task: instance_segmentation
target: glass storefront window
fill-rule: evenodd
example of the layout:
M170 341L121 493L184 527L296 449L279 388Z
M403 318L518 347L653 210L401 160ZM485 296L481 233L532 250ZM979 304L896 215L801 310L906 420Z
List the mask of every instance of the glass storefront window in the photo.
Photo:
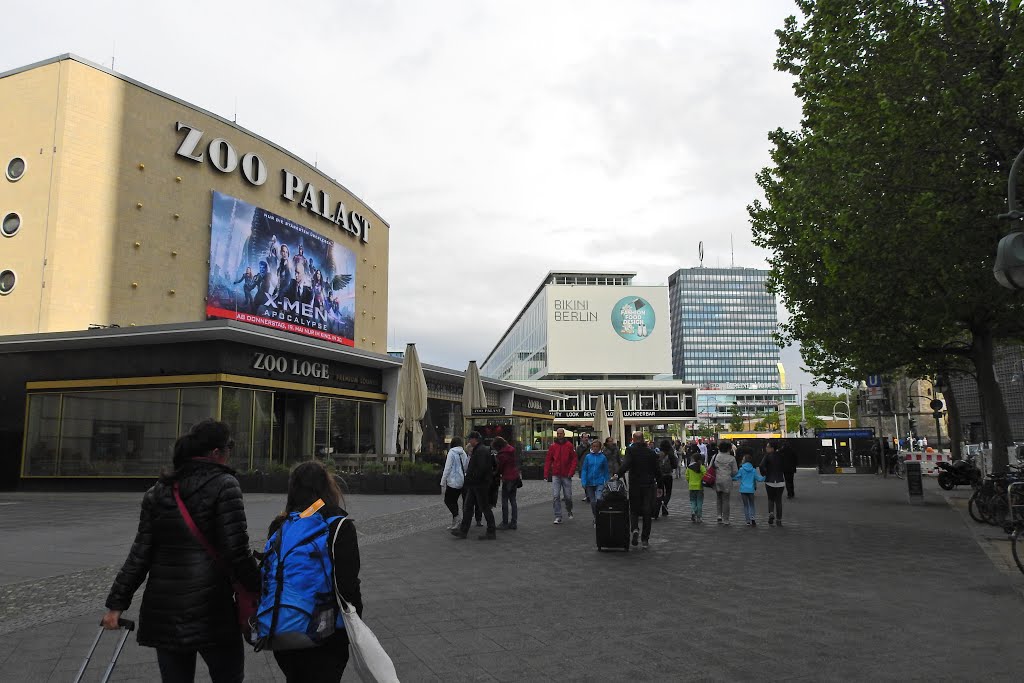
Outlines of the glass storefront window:
M57 474L57 458L59 439L59 426L61 398L60 394L39 394L30 396L28 407L28 430L25 437L25 457L23 474L27 476L51 476Z
M253 425L253 390L225 386L222 390L221 420L225 422L231 427L233 440L235 445L231 457L231 466L242 472L252 469L251 457L252 453L251 448Z
M272 427L273 421L273 393L268 391L255 391L253 405L252 449L251 468L263 472L269 472L271 461Z
M365 454L378 454L382 452L383 408L383 404L361 402L359 406L359 425L358 452Z
M330 446L335 454L351 454L358 453L357 446L357 432L359 405L356 401L332 398L330 412Z
M173 446L178 434L178 389L148 389L127 391L101 391L64 394L61 424L60 455L57 474L63 476L97 475L112 476L153 475L170 466Z
M218 387L213 387L181 388L180 422L178 429L178 434L185 434L196 424L203 420L217 417Z

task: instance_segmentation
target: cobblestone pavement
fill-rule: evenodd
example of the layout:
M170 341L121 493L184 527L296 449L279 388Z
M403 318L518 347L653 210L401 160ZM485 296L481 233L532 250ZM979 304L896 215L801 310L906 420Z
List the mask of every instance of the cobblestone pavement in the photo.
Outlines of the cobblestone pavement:
M764 525L765 496L759 493L760 526L745 528L738 498L734 493L732 527L714 525L713 496L706 498L706 525L690 523L684 491L676 490L669 518L656 521L649 552L596 552L588 506L577 501L575 519L554 527L546 484L530 481L524 488L519 530L500 533L498 542L457 541L444 530L448 517L438 497L408 501L353 495L348 506L360 530L365 617L395 661L402 681L683 680L1019 680L1024 658L1015 636L1021 632L1024 576L993 564L958 511L927 481L925 505L908 505L903 481L861 475L821 476L800 472L796 500L786 502L785 529ZM121 535L104 563L77 572L0 586L0 681L70 681L90 643L113 573L131 538ZM77 495L54 502L68 519L83 519L101 501L113 516L136 514L138 500L105 500L106 494ZM113 680L153 681L157 677L154 652L128 641ZM53 516L19 512L17 531L7 524L15 506L1 507L0 538L8 550L13 534L42 536ZM249 653L246 680L281 680L271 656ZM249 496L250 520L277 509L279 499ZM111 633L96 653L93 681L112 650L115 637ZM8 494L0 499L30 505L35 494Z

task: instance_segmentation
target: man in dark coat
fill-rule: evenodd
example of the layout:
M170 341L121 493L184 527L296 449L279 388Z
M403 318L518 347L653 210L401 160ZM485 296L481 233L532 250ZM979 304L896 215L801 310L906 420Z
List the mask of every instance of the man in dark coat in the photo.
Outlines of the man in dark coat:
M643 548L647 549L651 530L652 516L657 484L660 477L659 463L656 454L645 444L642 432L633 432L632 443L628 450L618 475L623 478L628 471L630 473L629 484L630 518L632 533L632 545L637 546L638 540L642 540ZM643 519L642 537L638 527L641 514Z
M470 461L465 476L464 488L467 492L460 527L450 532L457 538L464 539L468 536L468 532L475 510L481 510L486 521L486 533L478 537L482 540L496 540L496 525L490 502L490 489L496 472L496 461L489 446L483 443L481 434L475 431L469 434L467 438Z

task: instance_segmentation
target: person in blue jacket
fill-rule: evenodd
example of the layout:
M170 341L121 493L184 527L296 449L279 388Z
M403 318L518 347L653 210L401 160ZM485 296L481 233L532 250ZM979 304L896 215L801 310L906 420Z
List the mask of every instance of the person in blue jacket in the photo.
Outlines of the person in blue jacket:
M603 450L599 439L590 441L590 450L584 457L580 468L581 481L591 505L595 523L596 525L598 506L603 496L603 488L605 483L609 478L608 460Z
M743 456L743 463L732 479L740 482L739 490L741 497L747 526L756 527L755 510L755 503L756 481L764 482L765 479L752 464L752 453L749 448L741 448L738 454Z

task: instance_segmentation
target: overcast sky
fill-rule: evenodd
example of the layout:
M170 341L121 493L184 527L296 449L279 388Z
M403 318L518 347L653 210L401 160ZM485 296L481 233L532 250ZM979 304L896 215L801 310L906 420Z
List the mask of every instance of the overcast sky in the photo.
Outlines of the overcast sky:
M765 267L765 254L753 246L746 206L760 194L754 174L769 162L767 132L778 126L794 129L800 116L790 77L774 71L775 31L796 8L793 0L542 1L431 0L270 2L49 2L5 3L0 71L69 52L114 69L229 119L237 113L238 123L312 162L358 195L391 224L389 346L415 341L425 361L457 368L486 355L548 270L614 268L638 271L637 284L664 284L675 269L698 265L698 241L705 243L705 265L730 265L733 239L736 266ZM792 386L809 381L793 348L782 353Z

